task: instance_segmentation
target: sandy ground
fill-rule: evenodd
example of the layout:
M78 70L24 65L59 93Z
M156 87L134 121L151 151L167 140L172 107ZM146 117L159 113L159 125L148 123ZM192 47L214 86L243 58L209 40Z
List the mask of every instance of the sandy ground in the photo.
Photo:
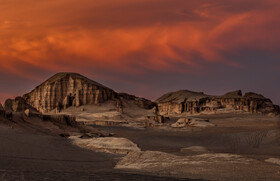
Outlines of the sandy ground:
M65 114L72 115L76 116L76 120L79 122L82 122L88 125L100 125L104 126L109 125L123 125L133 127L134 125L138 125L138 124L143 126L145 121L147 120L147 116L153 116L155 115L152 110L149 110L141 108L134 104L133 102L129 101L123 101L124 111L123 113L119 113L116 108L116 102L112 101L108 101L104 103L103 102L102 106L96 105L87 105L78 107L78 108L74 107L70 107L66 109L59 113L60 114Z
M243 156L232 154L211 153L207 153L189 156L178 156L162 152L150 151L143 152L134 152L130 153L116 165L116 169L125 169L138 170L142 172L155 172L168 174L173 175L177 175L180 177L186 177L195 179L224 180L232 181L237 180L241 180L245 181L250 180L274 180L276 181L280 179L280 176L278 172L280 168L279 166L267 163L254 159Z
M149 128L114 126L92 126L116 135L111 138L100 138L80 139L76 136L74 140L52 135L46 133L47 129L32 131L28 131L32 125L27 124L28 128L21 131L0 125L0 180L128 180L186 180L191 179L214 180L280 180L280 129L279 118L246 114L224 114L220 115L199 115L194 118L209 119L215 127L202 128L190 127L182 129L168 127L179 118L171 118L169 122L161 127ZM121 147L125 148L121 155L117 154ZM99 111L92 108L96 117ZM137 113L132 111L130 115L135 114L136 118ZM99 151L106 151L112 154L104 153ZM85 112L83 116L89 113Z
M71 180L75 181L102 180L180 180L188 180L165 177L154 176L147 174L137 174L132 172L120 171L113 169L120 157L116 155L96 152L74 146L69 140L56 136L34 133L29 133L25 131L19 131L0 124L0 181L36 181L40 180L49 181L58 180L67 181Z
M142 151L140 152L132 152L119 161L115 168L123 170L130 170L136 172L157 173L195 179L220 180L280 180L280 139L279 118L256 115L236 115L224 114L222 115L208 115L196 116L199 118L207 118L217 126L205 129L198 128L180 129L166 129L150 128L146 129L130 128L126 128L118 126L102 127L104 130L116 133L116 136L127 138L137 144Z

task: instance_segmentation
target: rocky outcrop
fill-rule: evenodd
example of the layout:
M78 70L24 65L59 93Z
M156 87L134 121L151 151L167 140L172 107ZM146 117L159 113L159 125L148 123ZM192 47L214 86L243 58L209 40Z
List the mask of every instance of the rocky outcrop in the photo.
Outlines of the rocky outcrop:
M117 110L119 113L123 113L123 104L121 100L117 100L116 102L116 106Z
M111 89L101 84L87 78L79 74L75 73L58 73L37 87L29 93L24 95L23 97L26 101L29 104L35 108L40 112L44 113L49 112L55 110L55 112L60 112L61 109L65 109L72 106L90 105L91 104L99 105L109 100L119 101L116 105L119 112L123 112L123 108L121 102L124 99L128 99L133 101L137 105L142 108L149 109L153 108L154 103L148 100L127 94L121 93L120 95Z
M176 128L194 127L212 127L215 125L211 123L210 122L209 120L193 118L180 118L177 122L171 125L171 127Z
M61 115L42 115L42 120L45 121L53 122L54 123L64 125L73 127L77 127L79 123L76 121L76 117L75 116L65 115L59 114Z
M154 115L152 116L147 116L147 118L149 121L153 121L157 123L164 123L164 116L160 115Z
M6 113L1 103L0 104L0 115L1 117L5 117L6 115Z
M156 105L155 103L151 101L144 98L140 98L133 95L130 95L126 93L119 93L117 96L119 100L128 100L133 101L135 105L139 106L141 108L147 109L151 109L155 107Z
M106 87L79 74L73 73L58 73L37 87L29 93L23 96L26 102L41 112L48 112L56 109L58 110L67 108L71 106L77 106L91 104L97 104L102 103L108 100L112 100L117 95L113 90Z
M28 113L35 113L37 112L35 108L34 108L28 104L26 102L22 97L17 97L14 99L8 99L5 101L4 108L6 112L23 112L27 110L30 112Z
M261 113L266 114L270 113L279 114L279 106L273 104L271 100L259 94L253 93L252 92L246 93L243 97L241 90L236 91L227 93L221 96L215 96L207 95L202 92L196 92L185 90L180 91L168 93L164 95L157 100L159 112L161 114L180 114L185 112L187 113L194 114L204 112L210 112L215 113L220 110L227 109L227 110L240 111L254 113Z

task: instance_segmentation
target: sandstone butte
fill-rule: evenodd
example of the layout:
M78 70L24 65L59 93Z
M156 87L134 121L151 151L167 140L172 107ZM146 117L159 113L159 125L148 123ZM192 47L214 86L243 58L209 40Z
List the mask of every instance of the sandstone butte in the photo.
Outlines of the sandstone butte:
M122 102L121 104L122 99L126 99L133 100L136 105L143 108L148 109L152 109L155 105L153 102L143 98L139 98L135 96L123 93L117 93L113 90L101 84L87 78L79 74L75 73L58 73L44 82L29 93L23 95L23 99L30 105L36 109L40 112L45 113L54 110L58 110L65 109L72 106L90 105L91 104L99 105L109 100L117 101L118 108L121 108Z
M275 114L279 114L280 110L278 105L274 105L271 100L259 94L254 93L250 92L246 93L243 97L241 90L236 91L227 93L221 96L215 96L207 95L202 92L195 92L187 90L179 90L181 91L167 93L156 100L160 114L177 114L188 113L192 114L204 112L216 112L219 110L226 109L234 111L240 111L244 112L257 113L268 114L270 113Z

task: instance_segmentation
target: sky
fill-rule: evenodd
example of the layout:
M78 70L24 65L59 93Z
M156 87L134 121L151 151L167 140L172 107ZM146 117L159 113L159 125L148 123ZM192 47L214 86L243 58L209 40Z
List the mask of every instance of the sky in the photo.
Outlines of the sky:
M132 0L25 0L0 0L0 102L28 92L57 72L76 72L86 76L111 88L118 92L125 92L154 100L167 92L185 89L196 91L202 91L208 94L220 95L230 91L240 89L244 92L257 92L273 100L275 104L280 104L280 1L275 0Z

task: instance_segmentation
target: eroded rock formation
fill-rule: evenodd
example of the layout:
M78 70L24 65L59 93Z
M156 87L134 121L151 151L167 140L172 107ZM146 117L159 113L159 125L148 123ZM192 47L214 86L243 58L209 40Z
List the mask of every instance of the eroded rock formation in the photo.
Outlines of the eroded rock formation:
M0 115L1 117L5 117L6 115L5 111L1 103L0 104Z
M4 108L6 112L23 112L27 110L29 110L29 112L38 112L33 107L26 103L26 101L21 97L17 97L14 99L8 99L5 101Z
M253 93L251 92L247 93L243 96L240 90L232 92L227 93L222 96L215 96L207 95L202 92L194 92L186 90L182 90L180 91L168 93L159 98L157 101L160 114L180 114L185 112L187 113L194 114L204 112L212 112L214 113L220 110L224 110L225 109L229 110L256 113L261 113L266 114L271 113L278 114L280 113L279 106L273 104L271 100L259 94Z
M72 106L90 105L91 104L99 105L109 100L119 101L119 104L116 104L118 111L122 112L123 106L122 108L121 102L124 98L133 101L137 105L142 108L149 109L153 108L154 103L148 100L127 94L123 93L119 94L101 84L91 80L79 74L75 73L58 73L37 87L29 93L24 95L23 97L26 101L29 104L41 112L44 113L54 110L59 113L61 109L65 109Z
M61 109L65 109L71 106L77 106L91 104L97 104L102 103L108 100L111 100L116 97L116 93L111 89L104 86L81 75L74 73L58 73L37 87L29 93L23 96L26 102L41 112L46 112L51 111L55 109L59 110Z
M179 118L177 122L171 125L171 127L176 128L194 127L211 127L215 126L214 124L210 123L210 121L206 119L189 118Z

